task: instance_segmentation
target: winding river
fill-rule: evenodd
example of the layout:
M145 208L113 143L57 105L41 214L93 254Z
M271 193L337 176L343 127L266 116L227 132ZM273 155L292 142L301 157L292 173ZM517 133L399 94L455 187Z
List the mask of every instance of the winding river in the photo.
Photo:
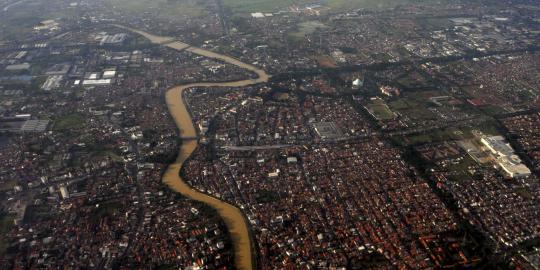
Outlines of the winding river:
M176 50L185 50L199 55L229 63L253 72L259 76L255 79L252 79L221 83L217 82L202 82L176 86L168 90L166 94L166 100L168 108L184 140L180 148L179 154L175 162L168 167L163 177L163 182L167 184L173 190L187 197L207 204L216 209L224 221L231 235L234 247L236 268L241 270L248 269L253 269L254 265L252 250L253 252L247 221L240 209L230 204L196 190L189 186L180 175L180 171L183 165L197 147L198 143L196 139L197 133L183 97L183 91L190 88L197 87L238 87L247 86L260 83L267 82L270 76L264 71L256 67L228 56L192 46L169 37L158 36L139 30L119 25L115 26L129 30L145 37L153 43L163 45Z

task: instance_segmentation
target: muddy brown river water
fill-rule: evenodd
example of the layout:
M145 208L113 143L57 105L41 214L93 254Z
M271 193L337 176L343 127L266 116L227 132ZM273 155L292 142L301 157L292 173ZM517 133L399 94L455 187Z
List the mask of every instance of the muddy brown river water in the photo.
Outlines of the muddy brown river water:
M180 148L179 154L175 162L169 165L162 179L171 189L185 196L195 200L200 201L216 209L225 222L231 236L233 243L235 255L235 262L237 269L253 269L254 264L253 259L253 251L252 244L249 232L248 222L246 218L239 208L221 200L196 190L189 186L179 174L185 162L197 147L198 143L197 139L185 139ZM217 82L208 83L204 82L181 85L169 89L166 94L166 102L170 113L180 131L180 135L184 138L197 138L197 133L185 102L183 99L183 91L195 87L242 87L260 83L267 82L270 76L263 70L234 58L207 50L191 46L185 43L178 41L173 38L154 35L143 31L119 25L115 26L126 29L141 35L148 39L153 43L159 44L179 51L184 50L200 55L225 62L245 69L258 74L258 79L252 79L221 83Z

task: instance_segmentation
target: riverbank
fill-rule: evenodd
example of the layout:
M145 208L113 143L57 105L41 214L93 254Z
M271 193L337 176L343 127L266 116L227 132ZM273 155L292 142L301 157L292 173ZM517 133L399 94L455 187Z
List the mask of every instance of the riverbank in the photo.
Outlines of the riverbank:
M180 132L180 136L185 139L180 148L176 161L172 164L170 164L163 176L163 182L175 191L187 197L204 203L216 209L225 222L232 239L235 253L235 263L237 269L253 269L254 263L253 245L250 237L248 221L240 209L228 203L194 189L181 177L180 172L184 164L198 146L198 141L195 139L198 135L183 97L183 91L195 87L242 87L267 82L270 77L265 71L236 59L231 57L188 45L173 38L153 35L139 30L119 25L114 25L144 36L153 43L162 45L177 50L186 50L192 53L222 61L245 69L255 73L258 77L255 79L218 83L193 83L174 87L168 90L165 97L169 111L175 122Z

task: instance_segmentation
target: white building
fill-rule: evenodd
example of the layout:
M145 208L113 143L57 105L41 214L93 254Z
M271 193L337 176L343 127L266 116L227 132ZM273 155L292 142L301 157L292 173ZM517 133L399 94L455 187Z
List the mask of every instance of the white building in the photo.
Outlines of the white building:
M515 153L513 147L505 141L504 137L500 136L483 136L480 141L495 156L495 160L498 166L509 176L513 178L520 178L527 177L531 175L531 171L527 166L523 164L521 160Z
M251 13L251 16L254 18L263 18L266 16L261 12L254 12L256 13Z
M68 199L69 197L69 191L68 191L66 186L60 186L59 190L61 195L62 199Z
M513 148L507 143L505 141L504 137L500 136L485 136L481 138L481 140L482 144L488 148L493 154L500 156L509 156L513 154L514 152Z
M107 79L114 78L116 75L116 71L114 70L107 70L103 72L103 76L102 77L103 79Z
M108 85L111 83L111 79L86 79L88 80L84 80L82 83L83 86L97 86Z
M504 172L506 172L510 177L515 178L523 178L527 177L531 175L531 172L528 167L521 163L521 159L520 161L518 157L518 162L515 161L510 158L500 158L497 160L498 164Z
M358 89L362 87L364 83L362 79L358 78L352 82L352 86L354 89Z

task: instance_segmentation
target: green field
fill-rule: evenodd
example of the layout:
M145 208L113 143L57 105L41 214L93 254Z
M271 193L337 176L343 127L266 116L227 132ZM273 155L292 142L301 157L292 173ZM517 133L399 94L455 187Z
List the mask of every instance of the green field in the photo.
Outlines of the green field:
M14 224L13 223L14 216L6 213L0 212L0 255L2 255L6 250L8 244L6 239L4 237L11 229Z
M124 12L134 14L140 14L149 13L157 15L160 19L173 19L178 16L183 16L198 17L207 14L203 5L195 1L187 1L157 0L105 0L106 5Z
M111 217L118 213L122 208L124 206L119 202L111 201L109 202L101 203L91 214L91 218L94 222L98 222L103 218L107 217Z
M379 120L388 120L392 119L396 116L395 115L385 103L381 101L376 101L373 103L369 104L366 106L371 113Z
M398 99L398 100L390 102L390 107L395 110L401 110L409 108L409 106L407 102L403 99Z
M500 135L501 133L498 128L498 123L494 120L489 120L491 121L486 121L481 123L474 126L461 127L461 129L460 129L464 134L463 138L470 138L474 137L472 131L476 130L482 132L483 134L495 136L496 135Z
M467 126L452 128L447 128L433 131L428 133L418 134L410 136L404 138L400 138L396 140L400 145L412 145L436 142L450 141L457 140L470 139L474 137L473 132L474 130L482 132L483 134L492 135L498 135L502 134L498 131L496 122L492 121L486 121L481 123L474 126Z
M261 189L262 190L258 190L256 194L256 201L259 203L266 203L277 202L280 198L279 193L276 192L271 190Z
M472 135L463 131L458 128L447 128L420 134L417 134L406 137L400 137L395 140L402 146L408 145L415 145L428 143L449 141L460 140L466 138L470 138Z
M307 35L314 33L317 29L323 29L329 27L325 25L318 21L307 21L299 24L298 25L298 31L290 33L289 34L290 38L294 40L300 40L304 39Z
M32 35L33 27L43 20L53 19L57 20L64 19L71 19L71 20L80 18L78 11L73 8L69 8L65 1L61 0L49 0L45 1L39 0L26 0L20 4L12 7L8 12L3 12L2 8L5 6L0 7L0 43L3 40L13 41L11 40L23 39L29 35Z
M71 114L65 115L56 119L54 126L54 130L70 130L83 128L85 124L85 120L83 116L77 113L73 113Z
M303 2L308 2L306 1L282 0L276 0L272 1L264 0L223 0L223 4L228 8L235 13L240 13L263 12L276 12L285 9L290 6L296 3Z
M406 115L412 119L425 120L436 119L434 113L427 109L428 103L420 100L416 100L411 98L403 98L395 101L389 103L390 110L397 111L403 115Z
M323 0L322 3L332 9L337 10L351 9L364 8L369 9L394 7L394 6L410 1L400 0L401 1L395 0Z
M369 9L378 9L391 8L401 4L409 4L413 3L420 4L430 2L419 0L324 0L320 1L314 0L276 0L272 1L264 0L223 0L223 4L234 13L266 12L274 12L282 10L287 10L288 7L295 5L301 6L311 4L320 4L331 9L329 11L339 11L351 9L358 9L362 8Z
M487 104L489 105L481 106L478 108L483 111L485 113L492 116L496 116L495 115L507 113L507 112L504 108L494 105L493 105Z

